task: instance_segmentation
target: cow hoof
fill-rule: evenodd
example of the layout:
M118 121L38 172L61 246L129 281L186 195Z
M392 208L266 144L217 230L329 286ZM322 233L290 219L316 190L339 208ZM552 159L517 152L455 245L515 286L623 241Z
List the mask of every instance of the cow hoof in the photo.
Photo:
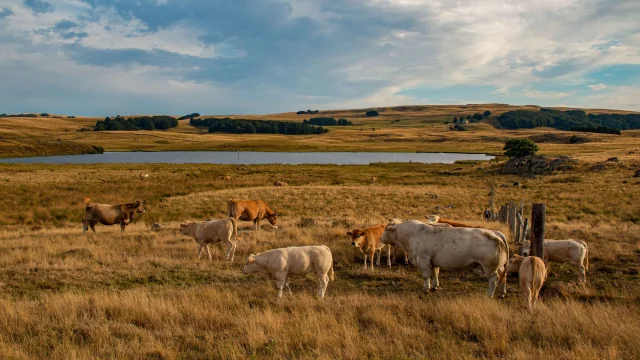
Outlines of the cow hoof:
M431 288L429 291L432 292L436 292L438 288L436 287Z

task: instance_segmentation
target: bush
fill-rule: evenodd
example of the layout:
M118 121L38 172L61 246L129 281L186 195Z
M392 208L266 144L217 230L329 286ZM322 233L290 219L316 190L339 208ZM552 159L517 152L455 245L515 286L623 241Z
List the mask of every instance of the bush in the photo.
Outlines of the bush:
M538 150L538 146L532 141L528 139L520 138L516 138L507 140L503 149L505 151L505 155L509 157L516 157L531 156L535 155Z
M77 117L73 116L67 116L67 118L71 119L75 119Z
M483 114L484 117L487 117L491 115L491 112L487 110L487 112L486 110Z
M297 227L303 228L316 226L316 222L314 218L308 218L302 217L296 224Z
M45 117L51 116L47 113L41 113L40 116Z
M169 116L145 116L126 119L119 115L114 118L107 117L102 121L98 121L93 131L124 130L132 131L141 130L152 130L157 129L164 130L178 126L178 120Z
M574 110L562 111L551 109L543 108L539 111L519 110L506 112L499 116L496 120L503 128L512 129L542 127L546 126L562 130L570 130L573 128L584 128L588 129L601 127L620 130L640 129L640 114L587 114L581 110Z
M572 127L569 129L570 131L587 132L597 133L612 134L621 135L621 134L620 130L610 128L602 126L597 126L599 127Z
M196 117L200 117L200 114L198 113L191 113L193 114L186 115L178 118L177 120L183 120L190 119Z
M379 112L375 110L370 110L366 112L365 115L369 117L379 116Z
M305 120L304 119L303 124L305 124L320 126L343 126L352 125L352 123L346 119L342 119L336 120L335 118L325 117L321 117L317 118L310 118L309 120Z
M224 118L214 118L198 119L192 118L189 123L194 126L207 127L210 133L216 132L231 133L247 133L251 134L256 133L264 133L296 135L307 134L322 134L329 131L321 126L315 126L307 124L284 121L264 120L252 120Z
M462 125L458 124L454 125L451 129L451 130L456 131L467 131L467 128Z

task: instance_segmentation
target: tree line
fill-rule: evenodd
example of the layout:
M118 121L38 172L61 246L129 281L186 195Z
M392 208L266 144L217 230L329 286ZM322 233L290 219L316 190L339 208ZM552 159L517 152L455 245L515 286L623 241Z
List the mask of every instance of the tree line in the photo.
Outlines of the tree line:
M307 120L303 120L303 124L306 124L320 126L346 126L353 125L351 121L343 118L336 120L335 118L327 117L319 117L315 118L311 118Z
M618 134L623 130L640 129L640 114L587 114L581 110L569 110L565 111L543 108L540 111L518 110L506 112L500 115L496 120L501 127L508 129L513 129L543 127L550 127L562 130L596 132Z
M194 126L204 127L208 127L209 133L217 132L241 134L246 133L251 134L256 133L279 134L295 135L310 134L322 134L329 131L321 126L320 126L285 121L263 120L232 119L228 118L211 118L201 119L191 118L190 124Z
M107 117L103 120L97 121L94 130L95 131L124 130L132 131L139 130L156 130L154 129L164 130L178 126L178 120L169 116L147 116L128 118L128 119L119 115L113 118Z

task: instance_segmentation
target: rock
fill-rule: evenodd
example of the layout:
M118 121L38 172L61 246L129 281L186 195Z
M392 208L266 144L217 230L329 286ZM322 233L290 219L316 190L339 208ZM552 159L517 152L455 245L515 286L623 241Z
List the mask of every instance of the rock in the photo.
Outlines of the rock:
M605 161L610 162L617 162L620 160L616 157L612 157L610 158L609 158Z
M602 164L597 164L589 168L593 171L601 171L606 170L606 165Z
M153 225L152 223L151 229L155 230L159 230L162 229L162 225L158 224L159 223L154 223Z
M534 156L518 157L510 158L507 162L498 165L498 172L503 174L512 175L518 175L532 177L535 175L548 175L559 170L571 170L578 161L565 156L550 157L539 155Z
M514 188L515 187L520 186L520 182L516 181L514 182L513 183Z
M640 170L636 170L636 171L633 177L637 178L640 177Z
M452 204L450 204L446 206L446 208L451 209L457 208L456 207L456 206Z
M435 194L429 194L429 196L430 198L435 200L439 199L439 196Z

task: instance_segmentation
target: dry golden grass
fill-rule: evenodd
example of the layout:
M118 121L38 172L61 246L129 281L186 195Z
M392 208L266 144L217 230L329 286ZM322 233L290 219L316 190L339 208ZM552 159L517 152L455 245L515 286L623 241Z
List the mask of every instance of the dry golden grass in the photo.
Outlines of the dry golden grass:
M493 174L484 163L443 165L393 164L364 166L245 166L237 171L233 166L199 165L0 165L0 315L0 358L33 359L151 358L156 359L195 358L418 358L463 359L480 357L517 359L540 358L637 358L640 354L640 330L638 258L640 254L640 220L637 213L638 179L631 177L640 164L637 159L624 158L600 172L591 171L592 162L581 163L576 169L532 180ZM348 220L361 227L390 217L419 218L440 206L444 217L480 225L490 183L496 185L497 203L526 198L526 214L532 201L547 203L547 237L552 238L581 238L589 242L590 265L587 288L576 288L577 272L571 265L555 265L542 293L542 303L534 315L527 314L516 281L510 279L508 297L502 301L483 298L488 282L473 272L441 272L441 292L422 293L423 280L413 266L398 265L364 272L361 255L350 246L345 227L332 227L330 220ZM292 280L293 296L277 301L273 282L240 273L246 255L278 247L322 243L332 248L337 280L329 284L326 300L315 300L313 277ZM177 233L179 221L224 216L225 201L231 197L263 198L282 215L277 232L264 223L262 232L251 235L249 222L239 224L245 240L239 242L234 263L225 261L221 247L212 246L213 261L196 259L196 242ZM147 211L121 234L118 227L97 226L98 235L81 235L82 197L113 203L145 198ZM301 217L313 217L317 225L301 228L295 226ZM275 179L289 182L289 187L269 187ZM156 221L164 226L160 231L152 231L149 226ZM136 175L149 172L149 179L141 182ZM491 223L486 226L506 231L503 225ZM231 182L216 180L222 175L231 175ZM379 181L370 185L372 175Z

